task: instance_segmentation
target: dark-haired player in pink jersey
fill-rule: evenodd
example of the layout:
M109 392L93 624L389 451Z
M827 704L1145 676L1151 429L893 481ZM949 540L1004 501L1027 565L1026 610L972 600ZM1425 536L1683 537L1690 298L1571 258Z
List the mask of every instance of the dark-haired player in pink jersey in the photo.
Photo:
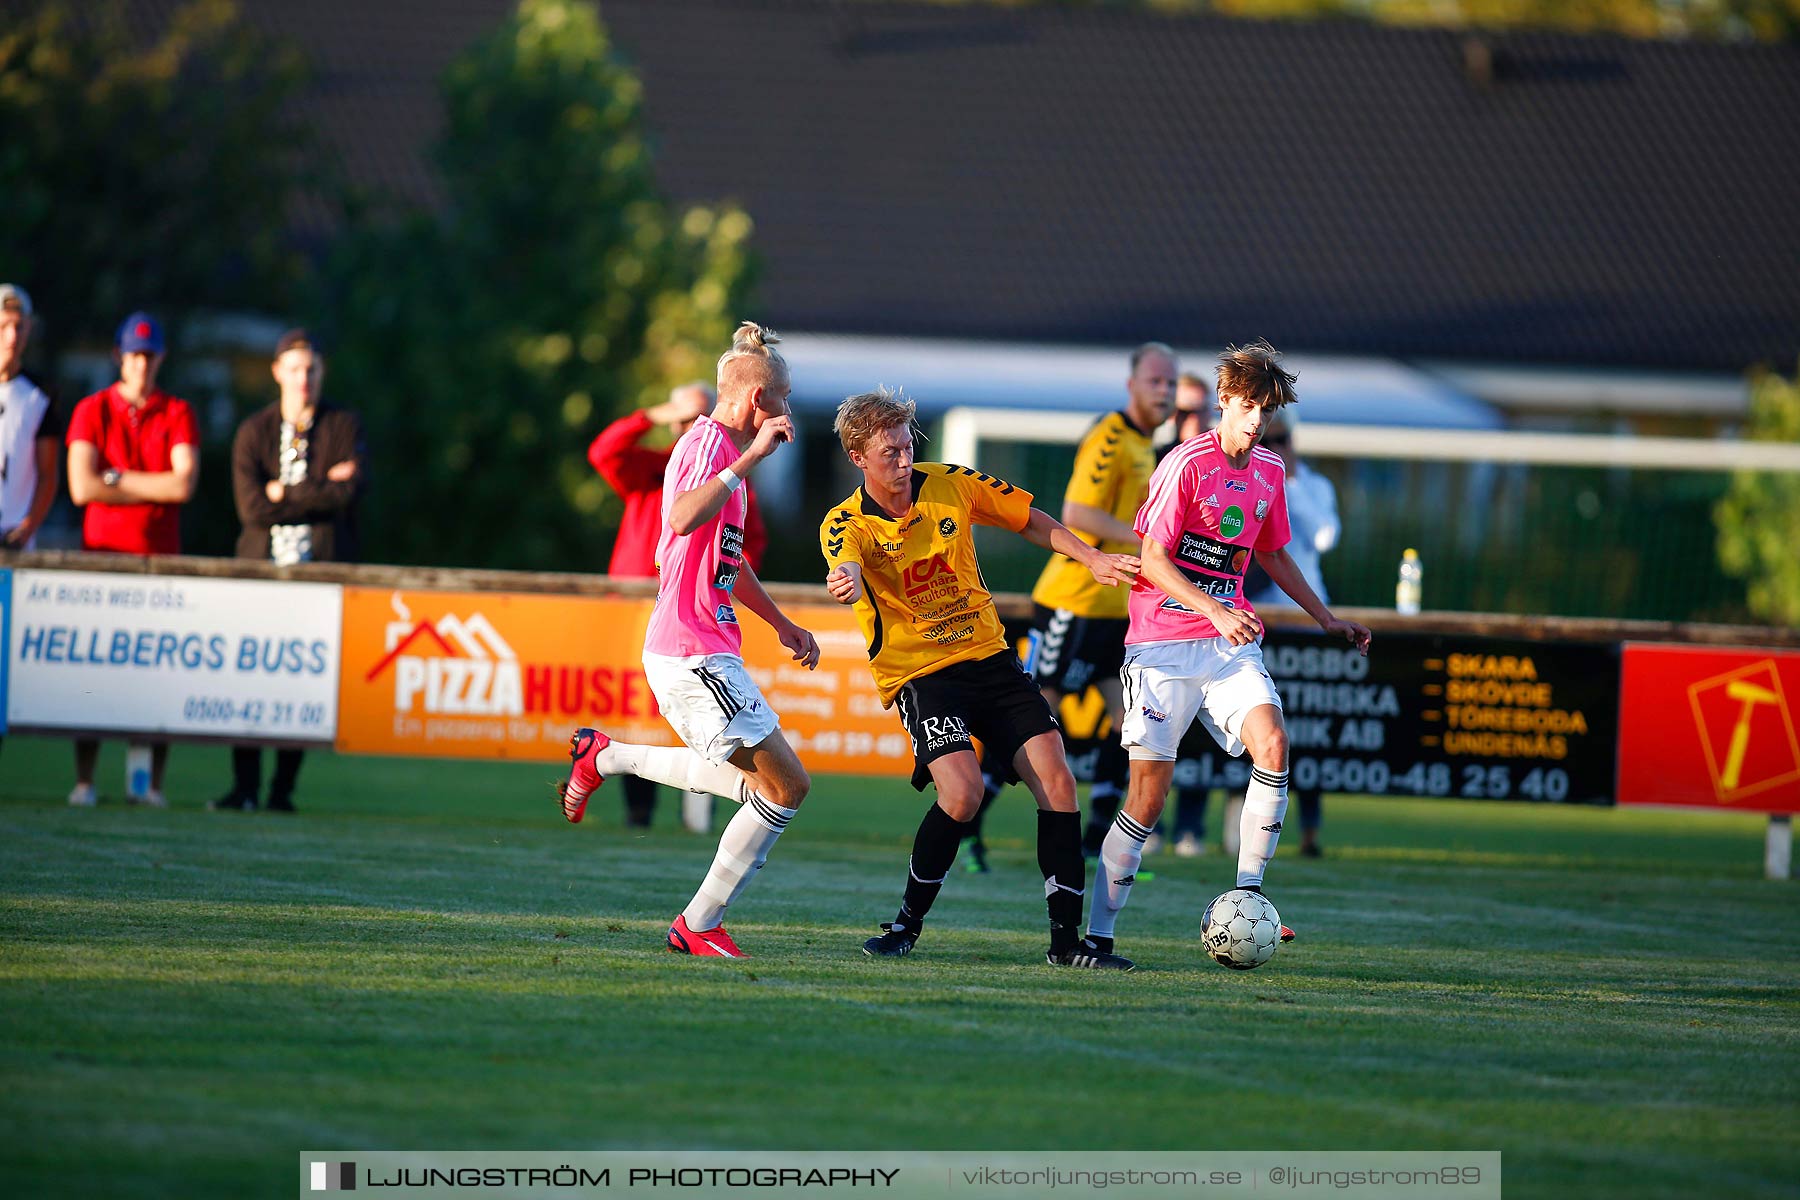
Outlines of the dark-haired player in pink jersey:
M820 659L816 639L781 613L743 557L746 502L741 486L753 468L794 436L788 411L789 375L772 333L745 321L718 365L718 403L711 416L699 416L675 445L666 472L662 500L663 528L656 552L660 589L646 633L643 658L647 680L665 717L686 745L678 748L619 743L596 729L578 729L571 739L572 771L560 790L565 818L580 821L589 797L607 775L629 773L684 789L710 791L742 805L721 836L716 858L694 898L673 923L666 938L670 951L703 956L743 957L722 923L726 909L748 886L809 790L809 777L780 730L777 717L744 667L735 601L768 622L795 660L812 670Z
M1272 413L1295 401L1295 376L1280 367L1279 354L1265 340L1223 353L1216 374L1220 420L1217 428L1184 441L1158 466L1134 525L1142 540L1141 575L1130 597L1125 659L1122 740L1131 761L1129 796L1102 844L1087 939L1111 953L1115 920L1130 894L1146 840L1163 811L1182 735L1197 716L1229 756L1248 748L1254 766L1242 813L1236 886L1259 892L1280 834L1287 804L1288 747L1281 703L1260 655L1262 624L1243 595L1243 576L1253 556L1276 584L1328 632L1342 635L1366 655L1371 630L1335 616L1309 586L1285 549L1289 539L1283 460L1257 443ZM1283 941L1295 935L1284 925Z

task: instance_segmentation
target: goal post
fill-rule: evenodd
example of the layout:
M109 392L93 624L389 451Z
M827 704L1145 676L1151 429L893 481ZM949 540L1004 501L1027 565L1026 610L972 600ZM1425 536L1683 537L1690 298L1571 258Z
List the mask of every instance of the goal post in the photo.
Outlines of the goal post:
M1348 458L1636 468L1691 471L1750 470L1800 472L1800 444L1699 438L1647 437L1504 430L1427 429L1333 423L1306 423L1302 425L1305 453L1310 458ZM980 442L988 439L1059 444L1078 444L1099 414L1036 411L1027 409L956 407L943 415L942 443L945 461L978 465Z
M1405 548L1416 548L1424 559L1427 608L1621 618L1744 622L1746 585L1719 568L1714 513L1738 472L1800 473L1800 445L1766 441L1433 428L1304 422L1297 428L1297 448L1308 465L1334 483L1342 525L1342 540L1321 561L1333 602L1384 607L1392 603L1396 569ZM932 457L993 472L1035 493L1042 508L1057 514L1076 445L1100 414L965 406L944 411ZM1029 589L1043 558L989 538L981 551L991 581L1003 589Z

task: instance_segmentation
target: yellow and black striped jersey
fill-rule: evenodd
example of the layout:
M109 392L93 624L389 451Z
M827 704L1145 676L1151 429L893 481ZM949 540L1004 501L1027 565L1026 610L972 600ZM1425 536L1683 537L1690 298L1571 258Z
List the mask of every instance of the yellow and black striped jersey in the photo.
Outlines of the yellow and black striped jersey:
M1150 434L1139 430L1121 410L1102 417L1090 428L1079 448L1064 499L1106 512L1130 526L1144 498L1155 463ZM1052 553L1032 593L1033 601L1047 608L1065 610L1084 618L1126 618L1129 589L1101 585L1087 568L1064 555ZM1108 553L1138 554L1138 542L1103 539L1074 530L1082 540Z
M1029 521L1033 495L1004 481L966 467L921 462L912 473L912 504L904 517L892 518L860 488L829 512L820 529L821 548L830 570L849 563L861 564L864 595L855 606L868 648L871 670L883 704L890 704L904 683L959 662L989 657L1008 648L999 616L979 568L972 533L975 523L1022 531Z

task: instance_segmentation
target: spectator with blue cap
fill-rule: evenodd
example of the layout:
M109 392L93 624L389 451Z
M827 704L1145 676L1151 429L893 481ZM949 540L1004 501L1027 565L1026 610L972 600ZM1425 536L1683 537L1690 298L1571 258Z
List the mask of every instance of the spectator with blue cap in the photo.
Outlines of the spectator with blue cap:
M139 310L122 322L115 342L119 381L79 402L71 416L67 436L67 470L71 500L82 509L84 550L148 555L180 553L180 508L192 498L197 483L199 438L191 405L157 388L157 378L165 358L164 332L158 320ZM77 739L75 746L77 783L68 800L71 806L92 807L97 801L92 779L99 749L98 739ZM162 784L168 749L166 742L154 744L149 789L126 797L130 802L165 808Z

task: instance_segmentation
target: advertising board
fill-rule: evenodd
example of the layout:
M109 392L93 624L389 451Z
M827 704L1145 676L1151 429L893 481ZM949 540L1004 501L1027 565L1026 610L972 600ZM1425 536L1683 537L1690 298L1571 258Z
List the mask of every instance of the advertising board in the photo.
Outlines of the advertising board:
M177 736L330 743L336 734L341 588L328 584L18 569L13 572L7 642L6 722L13 728L164 734Z
M1765 649L1738 649L1631 643L1624 647L1620 751L1620 803L1693 806L1775 814L1800 812L1800 738L1796 737L1795 703L1800 700L1800 653Z
M346 752L555 761L566 757L571 730L590 724L623 741L665 745L677 743L645 680L640 653L652 602L643 599L474 592L408 591L351 587L344 597L345 652L338 748ZM743 622L746 666L780 718L786 736L812 771L899 775L910 771L910 749L897 717L882 709L867 667L866 649L851 611L835 604L788 606L787 615L815 633L823 654L814 672L796 664L764 623L752 616Z

